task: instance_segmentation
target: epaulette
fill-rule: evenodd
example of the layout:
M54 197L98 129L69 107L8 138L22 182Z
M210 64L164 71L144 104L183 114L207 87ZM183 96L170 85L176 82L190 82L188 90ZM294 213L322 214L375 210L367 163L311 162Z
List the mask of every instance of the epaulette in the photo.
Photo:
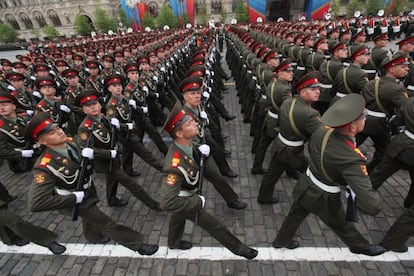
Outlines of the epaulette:
M110 105L117 105L117 100L114 98L113 97L110 103Z
M46 103L43 101L42 101L38 103L37 106L38 107L40 108L45 107Z
M172 157L171 163L171 167L176 168L177 168L180 162L180 153L178 151L174 151Z
M131 89L130 90L134 89L134 85L130 83L130 84L127 85L127 89Z
M44 167L46 167L50 162L52 158L52 155L48 153L46 153L42 158L40 161L39 166Z
M18 94L16 90L13 90L10 94L16 97Z
M68 92L72 93L75 92L75 88L71 86L72 87L68 87Z
M92 124L93 123L91 119L89 118L87 118L84 123L84 127L89 128Z
M0 127L3 127L4 123L4 120L2 119L0 119Z
M359 148L355 146L355 144L348 140L345 141L348 146L362 159L366 160L367 159L365 155L361 152Z

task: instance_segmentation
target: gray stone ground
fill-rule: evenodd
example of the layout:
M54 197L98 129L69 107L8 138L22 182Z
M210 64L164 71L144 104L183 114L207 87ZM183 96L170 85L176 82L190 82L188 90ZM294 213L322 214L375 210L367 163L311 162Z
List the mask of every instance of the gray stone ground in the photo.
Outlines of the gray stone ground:
M272 261L247 261L241 260L225 261L126 258L101 257L0 254L0 275L299 275L414 275L414 261L386 262L346 262ZM229 182L242 199L248 203L248 209L241 211L229 210L224 201L206 181L204 193L207 199L206 207L208 211L220 218L227 227L244 242L253 247L270 247L292 203L291 192L295 182L284 176L276 186L276 190L279 195L280 203L272 206L257 204L256 197L262 176L254 176L249 173L254 158L250 152L252 139L249 135L249 126L243 123L234 85L224 95L224 101L228 109L238 117L234 120L223 124L224 133L230 137L226 140L227 147L233 152L230 158L231 166L240 176ZM59 233L58 241L65 243L85 243L81 223L71 221L69 217L64 217L55 212L32 213L28 212L26 203L28 186L31 180L31 174L13 175L4 163L0 168L0 179L12 193L20 195L18 200L10 204L9 208L29 221ZM150 210L121 187L118 193L130 202L125 208L109 208L104 198L104 178L99 174L95 179L102 201L98 204L104 212L116 220L141 232L149 243L156 243L162 246L167 246L168 216L165 212L157 212ZM377 217L362 215L357 227L362 233L374 242L379 242L386 231L403 210L402 202L409 185L409 177L405 171L400 171L388 180L380 190L384 198L384 209ZM315 247L346 247L333 232L319 220L311 215L301 226L297 233L297 239L302 246ZM143 174L136 179L153 196L157 198L162 175L137 158L134 166ZM214 240L205 232L191 223L187 223L184 238L193 242L195 246L221 246ZM371 146L363 146L362 150L370 156ZM409 239L407 246L413 246L413 239ZM155 151L154 145L149 141L148 146Z

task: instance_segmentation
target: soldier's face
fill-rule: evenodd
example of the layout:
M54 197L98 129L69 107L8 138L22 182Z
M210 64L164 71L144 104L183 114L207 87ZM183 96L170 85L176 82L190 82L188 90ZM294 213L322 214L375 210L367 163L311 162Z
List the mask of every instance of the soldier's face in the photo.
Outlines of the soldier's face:
M99 72L99 68L89 68L89 71L90 75L95 76L97 76Z
M46 97L50 97L55 95L56 91L55 87L47 85L48 86L42 86L40 89L41 94Z
M366 54L359 55L359 56L355 58L355 62L356 62L363 65L367 64L369 60L370 54L368 53L364 53Z
M351 128L353 128L355 132L355 133L359 133L363 131L365 126L366 117L362 117L362 118L356 120L352 122L352 124Z
M57 126L56 127L49 131L41 135L38 139L39 143L45 146L52 148L56 148L66 146L67 137L65 133L62 129Z
M293 71L281 71L278 73L278 77L281 81L282 80L290 82L293 80L293 75L294 75Z
M200 105L201 101L201 91L199 90L195 90L197 91L191 91L185 92L183 96L186 104L190 106L195 107L199 105Z
M197 125L193 119L194 118L191 118L185 122L181 125L179 130L177 130L176 135L176 137L187 139L191 139L195 137L198 133L198 129Z
M10 102L3 102L1 103L0 104L0 115L3 116L10 117L10 115L14 114L17 106Z
M67 80L69 85L75 85L79 84L79 78L78 76L74 76L72 77L68 77Z
M334 55L339 59L343 59L347 58L348 54L348 50L347 48L343 48L338 50L336 50Z
M127 76L131 81L138 82L139 78L139 74L138 71L131 71L127 73Z
M395 65L397 66L393 66L390 70L393 75L397 78L401 78L405 77L408 73L409 69L409 66L407 65Z
M98 102L97 102L90 104L86 105L86 104L82 106L82 109L85 114L91 116L96 117L100 115L101 113L101 104Z
M300 97L304 99L305 101L310 102L315 102L319 100L320 92L320 88L318 87L307 87L309 88L305 88L300 91Z
M12 85L13 86L17 89L20 89L24 87L24 82L23 80L19 80L15 81L17 80L14 80L10 81Z
M41 77L49 76L49 71L45 71L41 70L43 71L38 71L36 72L36 76Z
M120 96L122 93L123 88L121 84L116 83L114 84L109 85L108 90L111 94L116 96Z

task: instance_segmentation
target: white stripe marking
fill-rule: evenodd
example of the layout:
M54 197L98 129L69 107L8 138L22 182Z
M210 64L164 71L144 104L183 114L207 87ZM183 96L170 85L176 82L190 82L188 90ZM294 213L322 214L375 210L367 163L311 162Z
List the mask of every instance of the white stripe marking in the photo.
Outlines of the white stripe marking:
M69 244L62 244L68 248L63 255L80 256L109 257L151 258L158 259L180 259L197 260L201 259L214 261L227 260L245 260L245 258L235 255L224 247L194 247L189 250L172 250L165 246L161 246L156 254L149 256L143 256L123 246L111 244L106 245L84 244L67 243ZM368 261L390 262L407 261L412 261L414 258L414 247L409 247L409 251L406 253L387 252L382 255L373 257L351 253L347 248L302 247L293 250L285 249L279 249L264 247L257 248L259 253L255 260L266 260L281 261L285 260L294 261L330 261L334 262L341 261L353 262ZM0 242L0 253L9 254L53 255L48 249L32 243L22 247L14 246L8 246Z

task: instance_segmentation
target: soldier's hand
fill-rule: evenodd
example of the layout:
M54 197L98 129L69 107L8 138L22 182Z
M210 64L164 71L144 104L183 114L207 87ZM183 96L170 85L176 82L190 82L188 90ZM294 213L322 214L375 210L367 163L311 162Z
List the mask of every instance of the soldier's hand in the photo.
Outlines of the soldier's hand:
M71 192L76 196L76 203L81 203L83 200L85 196L85 192L83 191L73 191L75 192Z
M69 107L65 105L61 104L59 108L60 108L60 110L66 113L70 113L71 111Z
M34 96L39 99L42 99L42 94L38 91L33 91L32 95L33 93L33 97Z
M110 150L112 160L113 159L115 159L117 155L117 151L115 150Z
M134 128L134 124L132 123L126 123L126 125L128 129L129 130L133 130Z
M200 111L200 118L201 118L206 121L207 126L209 123L209 121L207 113L204 111Z
M12 91L16 90L17 89L13 86L9 84L7 87L8 89Z
M205 99L207 100L211 97L210 96L209 92L205 91L202 93L202 94Z
M206 144L203 144L198 147L198 148L201 153L206 157L208 157L210 153L210 146Z
M200 195L199 196L199 197L201 201L201 206L203 209L205 205L205 201L206 201L204 196Z
M34 111L32 110L27 110L26 113L27 115L32 116L34 113Z
M137 108L136 103L136 101L132 99L129 100L129 105L134 109L136 109Z
M142 90L144 91L146 97L147 96L149 95L149 90L147 86L143 86Z
M159 98L159 93L155 92L157 93L154 93L155 97L158 98Z
M118 119L116 118L111 118L111 122L110 120L111 125L115 126L117 129L120 129L120 123Z
M34 151L31 149L27 150L23 150L21 151L22 157L27 158L29 158L33 156Z
M142 106L142 112L146 114L148 113L148 107L146 106Z
M157 76L153 76L152 79L156 82L158 82L158 77Z
M94 150L91 148L86 148L82 149L81 153L82 157L88 158L89 160L93 160L94 158Z

